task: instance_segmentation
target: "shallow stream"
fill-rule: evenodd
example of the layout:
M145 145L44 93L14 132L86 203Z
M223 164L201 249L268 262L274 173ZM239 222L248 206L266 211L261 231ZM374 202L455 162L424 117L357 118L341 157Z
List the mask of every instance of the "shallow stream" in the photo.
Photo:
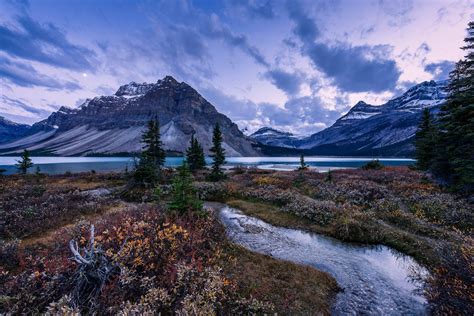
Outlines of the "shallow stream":
M332 275L343 290L337 296L333 309L333 314L337 315L358 314L381 315L419 315L428 314L426 299L417 293L422 284L413 279L414 272L426 276L426 271L411 258L384 246L367 246L345 243L322 235L309 233L303 231L272 226L258 219L244 215L240 211L225 205L220 205L220 217L231 240L253 251L273 256L273 257L315 267Z

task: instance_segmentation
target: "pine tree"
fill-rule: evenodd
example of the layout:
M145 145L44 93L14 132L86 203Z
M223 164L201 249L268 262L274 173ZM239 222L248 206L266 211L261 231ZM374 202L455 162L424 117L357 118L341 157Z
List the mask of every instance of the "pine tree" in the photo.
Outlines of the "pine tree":
M206 163L205 158L204 151L200 143L196 140L197 162L198 169L203 169L206 167Z
M462 49L467 51L465 59L458 62L450 75L450 82L448 86L448 96L447 101L442 107L440 113L440 137L436 147L436 158L433 164L433 172L444 179L458 189L470 192L474 191L474 80L474 22L470 22L468 28L468 35L465 40L466 44Z
M140 159L135 168L134 177L137 182L146 186L154 186L159 179L160 172L164 164L166 155L161 141L159 121L157 119L149 120L147 130L142 134L143 150L140 156Z
M421 121L419 127L415 137L416 155L417 162L416 165L418 169L423 170L428 170L432 165L434 160L435 154L435 146L437 133L436 132L436 128L433 122L429 109L425 108L423 112Z
M305 163L304 156L305 155L301 154L300 159L300 168L299 166L298 170L304 170L308 169L308 165Z
M193 172L197 170L202 169L204 168L206 164L205 162L205 158L202 146L199 143L197 139L193 135L191 139L190 145L186 152L186 159L188 163L190 170Z
M213 160L211 169L210 180L214 181L218 181L224 178L224 174L221 168L224 163L225 165L225 151L223 147L222 148L222 143L223 139L219 124L217 122L213 131L213 137L212 141L213 145L210 151L212 152L211 156Z
M30 155L27 149L24 149L23 153L21 157L21 160L18 160L16 166L19 172L23 174L26 174L29 168L33 166L32 159L31 161Z
M183 160L183 165L177 169L178 173L173 179L172 190L172 200L169 205L169 209L175 211L180 214L184 214L188 211L198 211L202 210L202 203L199 199L196 191L193 186L192 180L192 176L189 170L187 163Z

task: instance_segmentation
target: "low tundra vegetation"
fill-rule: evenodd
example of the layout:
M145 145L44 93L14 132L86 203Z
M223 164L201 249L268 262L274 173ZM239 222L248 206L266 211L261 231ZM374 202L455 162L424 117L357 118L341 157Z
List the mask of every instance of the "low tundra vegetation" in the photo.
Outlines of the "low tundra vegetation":
M426 174L403 167L385 167L372 162L368 167L360 169L332 171L328 181L328 175L309 171L281 172L272 172L250 169L245 172L234 172L227 182L213 188L211 195L209 187L202 191L209 197L216 196L221 198L227 196L228 203L253 216L259 217L275 225L298 228L328 235L349 242L384 244L412 256L430 270L431 274L426 283L425 292L435 314L472 314L474 310L472 302L472 286L474 243L472 236L474 220L474 204L466 197L445 191L429 179Z
M11 176L2 178L0 208L2 212L0 254L0 314L32 314L45 313L49 315L108 314L128 315L133 314L189 314L210 315L214 314L311 313L329 314L332 301L338 290L335 280L326 273L250 252L227 241L224 230L212 210L204 211L189 197L196 192L188 186L190 174L179 173L174 180L143 192L146 198L138 203L121 200L128 181L121 175L107 175L87 174L49 177ZM228 197L219 193L232 191L232 186L227 183L214 183L198 182L196 188L208 188L207 193L223 200ZM185 188L189 198L177 199L179 187ZM34 207L35 212L24 211L29 207Z

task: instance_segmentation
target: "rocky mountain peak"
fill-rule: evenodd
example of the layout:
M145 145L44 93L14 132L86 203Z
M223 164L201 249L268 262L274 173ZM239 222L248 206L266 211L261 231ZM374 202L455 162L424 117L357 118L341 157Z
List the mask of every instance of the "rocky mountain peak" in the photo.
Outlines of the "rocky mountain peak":
M441 81L437 82L433 81L425 81L409 89L402 95L390 101L386 104L387 107L403 109L416 109L420 110L426 107L431 107L437 105L444 102L447 96L446 88L447 84L447 81Z
M166 76L162 79L157 82L160 83L166 83L172 85L178 85L179 83L175 78L169 75Z
M142 83L137 83L133 81L128 84L120 86L116 93L114 94L117 96L135 96L144 94L151 90L154 86L154 84Z
M131 82L120 87L114 95L108 96L99 96L87 100L77 109L62 107L44 120L35 124L32 128L34 136L28 144L29 148L50 150L59 155L81 155L95 153L137 152L142 149L141 136L149 120L156 117L160 121L162 138L167 150L181 152L185 152L192 134L198 138L206 153L212 145L212 130L216 123L220 124L224 137L224 145L229 155L254 155L258 154L251 139L247 138L229 118L219 112L193 88L184 82L179 82L169 75L153 84ZM6 151L18 145L12 143L2 147Z

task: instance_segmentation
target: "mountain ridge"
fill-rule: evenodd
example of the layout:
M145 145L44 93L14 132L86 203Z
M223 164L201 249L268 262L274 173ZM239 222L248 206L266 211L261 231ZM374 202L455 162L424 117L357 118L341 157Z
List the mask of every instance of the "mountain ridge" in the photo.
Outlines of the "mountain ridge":
M395 156L412 156L414 152L413 140L423 108L429 108L435 115L446 98L445 88L448 81L425 81L410 88L404 93L381 105L372 105L360 100L331 126L319 132L306 137L299 137L287 132L270 127L263 127L246 137L229 118L219 112L193 88L184 82L179 82L169 75L154 83L139 83L133 82L120 86L113 95L96 97L86 100L79 108L71 108L63 106L46 119L29 126L8 121L10 129L20 126L16 135L11 135L8 142L0 142L0 153L14 152L26 147L32 150L60 155L75 155L110 154L139 151L141 134L147 121L154 116L158 116L162 125L161 131L164 143L169 151L184 152L189 138L195 133L202 143L207 154L211 144L212 125L218 122L222 125L226 141L225 145L229 155L255 155L291 152L299 151L314 155ZM2 123L8 120L0 120L0 137L2 132Z
M31 127L30 125L17 123L9 120L2 116L0 116L0 144L8 142L22 137L28 133Z
M280 144L288 148L296 148L304 151L309 154L330 155L383 156L414 156L413 140L424 108L428 108L435 115L445 100L447 95L445 89L448 81L425 81L410 88L400 96L396 97L381 105L371 105L361 101L354 105L346 114L342 116L331 126L321 131L297 140L292 146L288 146L289 139L279 138Z
M0 152L14 152L21 148L27 147L31 150L50 152L57 155L88 155L95 153L137 152L141 150L141 136L148 121L156 116L160 120L162 139L166 149L170 151L184 152L193 133L201 142L206 153L210 151L212 136L212 129L218 122L224 135L224 147L229 155L260 155L253 140L244 135L230 119L216 110L214 106L205 99L193 88L184 82L179 82L169 75L153 84L138 84L134 82L120 86L114 95L97 97L87 100L77 109L62 107L46 119L32 125L30 135L14 142L0 145Z

